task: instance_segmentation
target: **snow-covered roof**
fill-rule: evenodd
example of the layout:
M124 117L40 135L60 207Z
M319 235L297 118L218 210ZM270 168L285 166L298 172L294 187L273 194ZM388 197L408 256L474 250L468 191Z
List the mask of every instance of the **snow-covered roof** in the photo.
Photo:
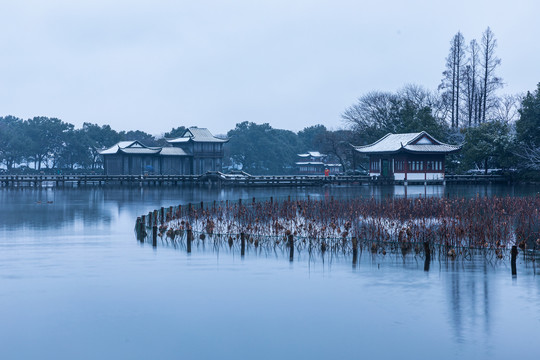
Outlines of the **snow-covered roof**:
M221 139L213 136L209 130L205 128L190 127L186 130L182 136L177 138L171 139L167 139L167 142L172 143L183 143L191 141L196 142L204 142L223 143L228 142L228 139Z
M319 153L321 152L315 151L309 151L306 153L300 154L296 154L300 157L309 157L316 158L323 157L326 155Z
M119 152L134 154L151 154L156 153L160 151L160 147L148 147L138 141L121 141L116 144L106 149L97 151L102 155L115 154Z
M109 148L98 151L102 155L110 155L120 153L130 154L151 155L160 154L166 156L186 156L188 155L183 149L171 146L167 147L150 147L146 146L138 141L122 141Z
M451 145L440 142L424 131L417 133L393 134L389 133L377 141L369 145L359 146L354 146L355 150L361 153L393 153L401 151L423 153L449 153L457 151L461 148L461 146Z
M326 165L322 162L318 162L314 161L312 162L297 162L294 164L299 165L320 165L322 166Z

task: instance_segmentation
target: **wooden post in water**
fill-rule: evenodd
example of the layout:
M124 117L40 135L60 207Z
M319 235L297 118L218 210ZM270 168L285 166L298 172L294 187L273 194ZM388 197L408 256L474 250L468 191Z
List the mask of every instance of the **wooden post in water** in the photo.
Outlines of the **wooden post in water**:
M243 232L239 235L241 235L241 256L244 257L245 253L245 235Z
M270 199L270 203L273 204L273 196L271 196Z
M425 271L429 272L430 266L431 253L430 249L430 245L428 241L425 241L424 244L425 258L424 271Z
M158 229L156 224L154 224L152 228L153 248L157 246L157 229Z
M164 222L164 207L161 207L160 210L160 224L163 224Z
M187 232L187 253L191 253L191 245L193 238L193 234L192 229L188 229Z
M293 234L289 234L291 235L288 235L288 245L290 249L290 254L289 261L292 262L294 258L294 238Z
M353 268L356 268L357 263L358 249L358 242L356 237L352 237L353 256Z
M512 276L517 276L517 272L516 263L518 253L517 246L513 245L511 251L511 266Z

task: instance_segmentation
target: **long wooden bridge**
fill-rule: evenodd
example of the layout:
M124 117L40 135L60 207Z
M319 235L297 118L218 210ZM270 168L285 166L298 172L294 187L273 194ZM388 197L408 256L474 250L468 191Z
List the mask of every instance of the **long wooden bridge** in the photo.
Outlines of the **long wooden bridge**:
M333 175L329 176L317 175L251 175L246 173L232 174L226 174L219 172L210 172L200 175L0 175L0 187L16 187L31 186L35 187L52 186L116 185L129 186L165 186L198 185L272 187L285 186L309 186L385 184L389 185L404 184L404 182L364 175ZM499 175L447 175L444 181L408 181L404 185L421 184L476 184L509 183L509 178Z

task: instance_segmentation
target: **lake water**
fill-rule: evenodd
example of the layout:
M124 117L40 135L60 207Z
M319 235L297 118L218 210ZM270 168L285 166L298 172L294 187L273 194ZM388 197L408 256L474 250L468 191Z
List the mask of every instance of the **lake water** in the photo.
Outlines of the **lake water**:
M512 277L509 262L483 259L432 262L430 272L424 272L424 262L412 256L405 257L363 254L355 268L349 255L297 255L293 263L279 251L247 252L243 258L235 247L217 250L198 241L189 255L183 248L158 244L157 248L136 241L133 230L136 217L160 207L204 201L279 197L405 196L405 187L364 187L353 188L253 189L165 188L0 189L0 359L357 359L540 359L540 280L538 264L518 260L517 277ZM534 187L409 187L406 196L482 196L503 195L519 196L538 192Z

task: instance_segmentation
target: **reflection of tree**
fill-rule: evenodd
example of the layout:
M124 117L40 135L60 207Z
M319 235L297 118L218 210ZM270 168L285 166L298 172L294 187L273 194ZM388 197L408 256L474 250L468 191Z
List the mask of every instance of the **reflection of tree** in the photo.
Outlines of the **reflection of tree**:
M446 264L447 270L450 271L449 278L450 284L446 288L448 292L448 302L450 309L450 318L456 342L465 342L468 337L466 331L475 330L481 321L484 325L483 331L489 336L491 319L490 318L490 297L494 296L489 286L488 271L488 263L484 260L482 270L478 269L475 260L467 263L467 268L463 268L464 263L458 262L451 262Z

